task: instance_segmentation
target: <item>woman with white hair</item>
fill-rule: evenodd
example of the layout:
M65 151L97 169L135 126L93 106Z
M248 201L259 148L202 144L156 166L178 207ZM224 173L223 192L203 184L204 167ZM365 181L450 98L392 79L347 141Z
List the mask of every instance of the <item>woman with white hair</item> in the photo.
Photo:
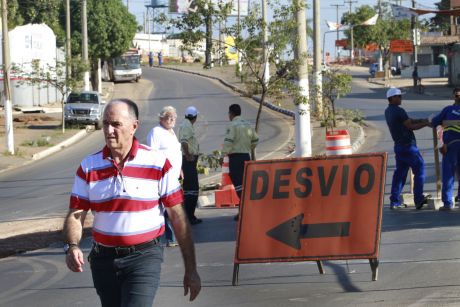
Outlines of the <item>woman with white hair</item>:
M182 158L181 145L177 138L173 129L175 125L177 117L176 109L171 106L165 106L159 114L159 125L152 129L147 136L147 145L164 153L172 165L171 174L177 178L179 178L181 174ZM165 217L166 227L165 234L167 242L167 246L176 246L178 245L170 222L165 211Z

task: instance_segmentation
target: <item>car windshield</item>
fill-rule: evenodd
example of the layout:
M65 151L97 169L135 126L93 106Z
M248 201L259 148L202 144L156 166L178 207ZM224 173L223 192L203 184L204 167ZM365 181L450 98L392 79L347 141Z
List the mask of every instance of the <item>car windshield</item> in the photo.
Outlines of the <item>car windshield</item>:
M70 103L91 103L98 104L98 98L97 94L87 93L75 94L71 93L73 94L70 94L67 102Z
M138 55L129 55L125 56L121 56L114 59L114 63L115 69L121 69L119 70L130 69L135 69L140 68L140 59Z

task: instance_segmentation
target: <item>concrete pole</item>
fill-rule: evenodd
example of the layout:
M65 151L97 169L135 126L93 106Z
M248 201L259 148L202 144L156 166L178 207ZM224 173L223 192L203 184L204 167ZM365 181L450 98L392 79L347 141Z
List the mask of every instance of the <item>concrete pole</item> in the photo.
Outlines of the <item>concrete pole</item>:
M69 61L71 60L71 38L70 17L70 0L66 0L66 39L65 43L66 49L65 47L66 55L66 76L67 80L70 78L71 74L71 66Z
M322 98L322 80L321 41L320 16L320 0L314 0L313 6L314 16L314 22L313 26L314 34L314 68L315 100L315 108L316 114L322 118L323 113Z
M238 72L240 73L241 81L242 79L242 67L241 54L239 49L238 47L237 52L238 64ZM237 22L237 36L239 39L240 35L240 0L238 0L238 5Z
M345 5L333 4L330 6L335 6L336 8L336 20L337 26L339 23L339 7L341 7ZM337 62L339 59L339 52L338 54L339 47L337 46L335 46L335 58ZM338 42L339 38L339 30L337 27L336 32L336 39ZM323 51L324 53L324 50Z
M10 53L9 44L8 27L7 4L7 0L2 0L1 4L2 14L2 49L3 59L3 85L4 89L3 94L4 101L5 119L6 146L8 153L14 155L14 142L12 110L11 86L10 83L10 71L11 67L10 60Z
M86 0L82 0L82 33L82 54L83 62L87 65L89 64L88 57L88 44L87 23L87 2ZM90 73L87 69L84 74L84 90L89 92L90 88Z
M354 62L354 43L353 26L354 25L350 24L350 38L351 42L350 51L350 60L352 66ZM358 1L348 0L344 1L344 2L349 4L349 13L351 16L352 12L352 4L357 2Z
M263 74L265 84L268 84L270 77L269 66L268 51L267 40L268 42L267 11L267 0L262 0L262 10L263 30L263 51L264 71L264 76Z
M411 21L411 27L413 30L414 40L413 38L414 44L413 53L414 63L414 67L418 60L418 52L417 47L416 40L415 36L417 31L417 18L416 16L412 16ZM416 1L412 0L412 8L415 8Z
M312 155L311 142L310 111L308 74L307 53L306 15L305 10L305 2L301 0L293 0L294 7L298 8L296 16L298 40L298 44L296 47L296 58L299 62L298 72L299 78L298 82L301 92L302 100L296 102L297 106L295 117L295 131L296 135L295 140L296 140L295 155L298 157L308 157Z

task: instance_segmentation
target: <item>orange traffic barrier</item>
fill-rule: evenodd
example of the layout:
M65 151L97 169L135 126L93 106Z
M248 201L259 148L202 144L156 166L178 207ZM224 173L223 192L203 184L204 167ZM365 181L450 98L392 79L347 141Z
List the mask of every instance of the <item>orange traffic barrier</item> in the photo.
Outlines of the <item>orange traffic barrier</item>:
M223 160L222 169L221 189L215 191L215 204L216 208L231 207L236 207L239 203L239 199L232 182L229 173L229 159L226 155Z
M352 149L350 141L350 136L347 130L337 130L333 131L326 131L326 156L337 155L345 155L352 154Z

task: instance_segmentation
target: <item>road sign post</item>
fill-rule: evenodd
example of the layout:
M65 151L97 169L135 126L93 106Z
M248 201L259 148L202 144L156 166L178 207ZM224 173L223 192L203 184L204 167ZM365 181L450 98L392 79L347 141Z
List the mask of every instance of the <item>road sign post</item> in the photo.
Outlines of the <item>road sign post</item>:
M320 273L324 273L321 260L369 259L372 272L372 280L376 280L378 275L378 261L387 155L385 152L371 154L292 159L251 161L246 164L243 190L234 263L233 285L238 284L239 264L250 263L310 261L317 261Z

